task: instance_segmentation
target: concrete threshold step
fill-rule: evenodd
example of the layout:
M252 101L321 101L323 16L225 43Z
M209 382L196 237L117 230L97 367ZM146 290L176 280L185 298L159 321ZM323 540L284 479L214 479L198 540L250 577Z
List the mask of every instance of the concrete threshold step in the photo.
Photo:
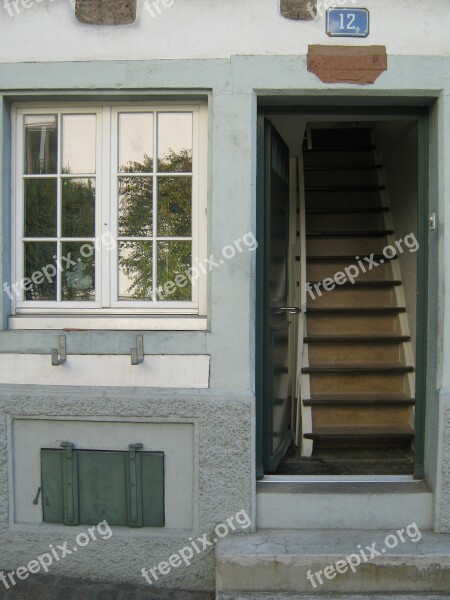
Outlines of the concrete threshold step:
M361 594L372 599L384 594L388 598L403 594L420 597L420 594L448 594L450 587L450 536L436 534L429 531L419 531L413 520L413 514L405 515L404 520L396 530L260 530L256 533L230 536L220 541L216 547L216 581L219 598L245 598L245 594L254 593L261 599L261 593L272 594L273 598L294 597L303 598L314 594L316 598L329 593L334 598Z
M337 594L333 593L315 594L281 593L261 592L237 593L223 593L219 592L216 596L216 600L449 600L450 593L438 594L372 594Z

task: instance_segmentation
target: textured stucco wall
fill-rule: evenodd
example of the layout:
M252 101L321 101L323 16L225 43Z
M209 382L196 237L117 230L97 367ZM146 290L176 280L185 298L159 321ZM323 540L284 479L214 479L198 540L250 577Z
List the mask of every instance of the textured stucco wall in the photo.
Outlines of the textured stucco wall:
M440 408L440 422L438 442L437 488L435 516L436 525L436 530L441 533L450 533L450 390L446 389L441 393L439 402Z
M73 541L78 531L87 531L87 526L76 527L15 525L10 494L12 481L7 474L13 456L7 456L7 447L10 442L8 424L13 416L40 415L82 417L147 417L151 416L169 422L192 420L197 426L196 449L197 453L195 494L198 499L195 508L195 527L193 531L155 533L149 528L137 530L116 527L110 541L94 542L52 567L52 572L75 576L80 575L99 580L145 583L140 574L141 567L153 567L189 543L189 536L200 537L206 533L212 540L214 527L243 509L254 519L253 491L254 483L254 449L253 445L254 401L250 396L225 397L206 393L201 394L153 392L139 388L127 389L78 390L74 388L54 388L50 397L47 390L36 386L13 389L0 386L0 480L0 546L2 550L2 565L12 569L27 563L48 550L48 544L61 544L66 540ZM162 586L206 590L214 589L214 547L197 556L190 567L178 567L160 581ZM174 460L168 453L166 460Z

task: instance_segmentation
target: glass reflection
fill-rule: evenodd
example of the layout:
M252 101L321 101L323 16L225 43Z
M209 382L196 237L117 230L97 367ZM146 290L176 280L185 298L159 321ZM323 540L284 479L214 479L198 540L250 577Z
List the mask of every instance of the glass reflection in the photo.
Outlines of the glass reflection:
M118 284L119 300L152 300L152 267L153 263L152 256L152 242L146 241L124 241L119 243L119 277Z
M65 267L62 273L61 296L61 300L66 301L95 301L95 248L91 243L83 242L64 242L61 249L64 260L61 261Z
M132 173L145 172L152 172L153 168L153 145L154 141L153 122L153 113L124 113L119 115L119 171Z
M82 174L95 173L96 169L96 115L63 115L62 126L63 131L62 142L62 172L68 174L77 173Z
M96 185L95 178L64 178L62 182L62 237L94 237L95 233L95 207Z
M55 259L57 250L56 242L26 242L24 245L24 276L30 280L25 283L25 299L28 301L55 301L57 298L57 268ZM43 269L46 269L46 275L44 275Z
M152 211L153 205L153 177L119 177L119 236L124 237L134 237L138 236L143 237L152 235L153 229Z
M192 113L158 113L158 171L163 172L192 172L192 155L193 137L192 130L193 124Z
M56 174L57 170L57 119L56 115L45 116L45 115L25 116L25 161L24 170L25 174Z
M191 268L192 258L191 242L187 241L177 241L171 242L159 241L157 247L157 255L158 299L170 301L191 301L192 297L192 288L191 283L185 274ZM168 287L164 290L165 284L173 281L176 285ZM175 282L175 277L184 275L181 281L181 277Z
M57 183L56 179L25 179L24 184L25 208L25 237L56 237L57 233Z
M192 233L192 213L191 209L192 201L192 177L158 177L158 235L162 237L190 237Z

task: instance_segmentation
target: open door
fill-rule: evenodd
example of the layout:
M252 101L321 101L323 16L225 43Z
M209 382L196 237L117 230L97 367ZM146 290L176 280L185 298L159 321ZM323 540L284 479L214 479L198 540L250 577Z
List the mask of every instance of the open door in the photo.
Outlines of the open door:
M263 352L263 462L264 472L275 472L291 441L290 419L291 409L288 343L292 315L300 312L298 308L288 306L289 276L288 260L289 256L289 149L272 124L265 119L263 126L264 132L264 179L263 184L264 218L264 227L260 230L264 235L263 265L263 304L262 310L263 332L262 336Z

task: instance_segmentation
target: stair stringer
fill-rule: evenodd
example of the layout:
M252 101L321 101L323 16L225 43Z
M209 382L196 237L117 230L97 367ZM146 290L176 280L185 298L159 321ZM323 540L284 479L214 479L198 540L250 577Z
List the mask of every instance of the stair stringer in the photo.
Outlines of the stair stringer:
M394 234L388 234L386 237L388 244L397 249L396 245L395 228L392 217L391 204L387 179L381 152L375 148L374 153L374 158L376 163L383 165L377 172L377 176L378 184L385 187L380 192L380 198L382 206L386 206L389 210L383 213L385 229L394 231ZM392 260L390 263L392 271L393 279L402 281L402 285L396 286L394 290L397 306L402 307L406 307L403 285L403 279L401 275L401 269L399 260ZM402 357L405 365L415 367L415 360L413 348L411 340L402 342ZM403 312L398 315L400 331L399 334L403 336L410 336L410 331L407 312ZM415 370L407 374L407 388L406 393L411 397L415 397ZM414 423L411 423L411 427L414 428ZM373 139L374 147L376 141Z
M298 343L297 364L297 400L299 407L297 411L296 436L295 444L300 447L301 456L311 457L313 450L313 440L304 438L304 433L312 433L312 406L304 406L304 400L311 399L310 382L310 375L302 373L302 369L309 366L308 345L303 342L307 334L307 322L306 313L307 309L306 288L306 212L305 181L303 155L302 150L299 155L297 168L299 208L297 223L297 230L299 234L297 241L300 259L299 272L300 304L302 311L298 321L297 336Z

